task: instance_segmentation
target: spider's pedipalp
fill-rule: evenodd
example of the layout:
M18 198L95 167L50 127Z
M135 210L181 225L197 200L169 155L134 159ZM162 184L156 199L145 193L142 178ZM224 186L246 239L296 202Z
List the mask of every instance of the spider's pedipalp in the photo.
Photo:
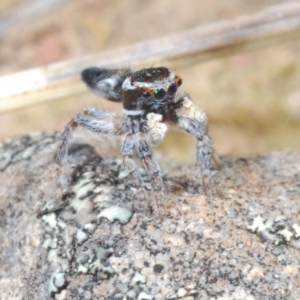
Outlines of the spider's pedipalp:
M156 146L160 144L164 138L166 133L168 129L166 124L162 122L163 115L152 113L148 113L150 114L147 114L147 121L148 131L147 133L148 139L151 145Z

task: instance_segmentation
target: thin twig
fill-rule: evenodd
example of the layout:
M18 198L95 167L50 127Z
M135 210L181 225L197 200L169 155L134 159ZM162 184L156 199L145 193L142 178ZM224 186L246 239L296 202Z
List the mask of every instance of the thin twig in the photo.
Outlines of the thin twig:
M80 83L79 74L82 69L88 66L119 66L128 63L132 65L147 64L155 61L175 66L210 60L219 57L231 55L239 52L260 49L289 40L294 40L300 38L300 2L290 2L285 4L270 7L258 13L233 20L221 22L206 26L197 27L193 29L161 38L140 43L135 45L74 60L66 61L0 78L0 112L8 111L39 103L77 94L86 91L84 85Z

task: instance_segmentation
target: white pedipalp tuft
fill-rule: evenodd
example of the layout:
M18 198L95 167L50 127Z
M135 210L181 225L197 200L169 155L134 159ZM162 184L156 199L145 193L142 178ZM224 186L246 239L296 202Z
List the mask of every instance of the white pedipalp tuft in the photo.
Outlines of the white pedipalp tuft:
M149 141L151 145L156 146L162 142L168 129L166 124L162 122L162 115L153 113L149 113L147 116L147 124L149 128L148 137Z

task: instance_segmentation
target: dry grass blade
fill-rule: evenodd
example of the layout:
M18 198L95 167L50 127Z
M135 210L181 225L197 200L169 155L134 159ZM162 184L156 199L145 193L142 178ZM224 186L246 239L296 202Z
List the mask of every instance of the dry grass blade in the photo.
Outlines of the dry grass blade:
M85 91L84 85L80 83L78 75L83 68L93 65L104 66L123 65L128 62L133 65L142 64L147 64L158 61L174 65L191 64L196 60L203 61L244 51L263 48L289 40L293 40L300 37L300 2L291 2L271 7L258 13L233 20L225 21L207 26L197 27L193 29L157 39L144 42L131 46L111 51L50 65L46 67L34 69L0 78L0 112L18 109L23 107L72 95Z

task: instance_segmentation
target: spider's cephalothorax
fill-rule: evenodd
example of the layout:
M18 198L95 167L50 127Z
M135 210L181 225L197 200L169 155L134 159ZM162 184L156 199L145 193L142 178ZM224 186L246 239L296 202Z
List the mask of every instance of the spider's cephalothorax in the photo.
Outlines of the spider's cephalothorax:
M130 115L134 115L152 113L162 115L163 121L172 120L175 115L175 102L174 100L177 89L181 84L181 79L166 68L161 67L159 68L154 68L144 69L136 72L125 80L122 86L122 100L125 114Z
M82 71L82 79L92 91L108 100L122 102L123 106L123 116L96 108L85 109L82 113L77 114L67 125L63 133L61 145L58 152L57 159L58 164L62 165L67 159L67 143L74 128L80 126L99 133L111 135L123 135L121 150L124 166L131 174L135 185L140 191L141 197L145 195L142 182L135 163L132 158L134 150L137 151L150 175L155 199L158 207L160 207L164 194L164 187L159 166L152 158L152 153L150 145L158 145L163 139L167 130L167 123L175 124L184 131L194 136L197 140L197 162L200 168L203 185L210 184L221 194L215 174L214 151L207 130L207 120L204 112L193 104L186 93L177 93L177 89L183 81L170 70L164 67L142 69L138 71L130 69L110 69L91 67Z

